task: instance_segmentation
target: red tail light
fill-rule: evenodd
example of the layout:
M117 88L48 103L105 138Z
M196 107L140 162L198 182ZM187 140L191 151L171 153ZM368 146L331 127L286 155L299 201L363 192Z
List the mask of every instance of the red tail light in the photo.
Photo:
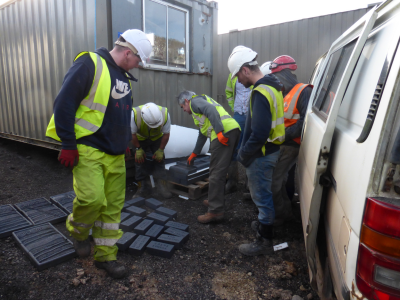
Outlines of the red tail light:
M368 198L365 210L361 234L357 265L357 273L356 280L357 286L361 293L369 299L390 300L400 300L400 206L389 204L373 198Z

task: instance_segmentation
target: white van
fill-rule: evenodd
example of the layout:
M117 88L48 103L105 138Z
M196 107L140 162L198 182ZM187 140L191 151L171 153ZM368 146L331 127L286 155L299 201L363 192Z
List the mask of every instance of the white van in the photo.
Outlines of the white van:
M312 287L317 288L321 298L356 299L400 299L400 104L400 51L399 47L400 27L400 0L385 2L371 10L333 43L328 53L320 59L312 78L314 86L309 103L298 160L297 177L307 257Z

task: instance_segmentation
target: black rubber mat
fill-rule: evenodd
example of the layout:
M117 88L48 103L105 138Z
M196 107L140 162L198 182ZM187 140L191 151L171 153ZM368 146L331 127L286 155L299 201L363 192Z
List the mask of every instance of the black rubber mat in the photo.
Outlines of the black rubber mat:
M29 221L23 216L11 205L2 205L0 208L0 238L3 238L11 235L13 231L19 230L27 227L32 226L32 223Z
M71 214L72 213L73 201L76 196L74 191L71 191L69 192L53 196L50 197L51 202L55 204L69 214Z
M44 198L39 198L16 204L15 203L15 207L26 217L35 225L49 222L53 224L60 222L66 219L67 215L64 211L59 208L46 199Z
M39 270L43 270L75 257L76 255L72 242L70 241L55 228L51 224L47 223L45 224L37 225L28 228L13 232L13 237L22 249L28 256L33 265Z

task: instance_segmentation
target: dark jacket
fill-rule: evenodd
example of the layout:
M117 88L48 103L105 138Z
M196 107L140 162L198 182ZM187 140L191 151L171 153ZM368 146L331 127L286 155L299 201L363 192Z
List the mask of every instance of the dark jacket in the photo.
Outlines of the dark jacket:
M269 102L262 94L257 91L254 91L251 96L250 100L253 113L251 118L251 112L249 107L247 115L245 127L243 131L243 137L241 147L238 156L238 161L247 167L257 158L263 156L261 148L265 145L265 155L273 153L279 150L279 145L271 143L265 144L269 137L272 119ZM282 85L276 77L272 75L266 75L255 83L254 88L261 84L267 85L281 91Z
M95 52L105 59L111 76L111 83L110 96L108 104L101 127L93 134L76 140L74 130L75 114L81 102L88 94L94 79L95 69L94 63L88 54L83 55L75 61L65 76L61 89L55 100L54 107L54 115L57 135L61 138L63 149L68 149L72 150L77 149L77 144L83 144L100 150L108 154L115 155L123 154L131 138L130 122L132 107L132 92L130 89L129 80L137 81L133 76L118 66L106 48L99 48ZM114 99L112 95L121 94L118 88L117 81L128 83L129 93L118 99Z

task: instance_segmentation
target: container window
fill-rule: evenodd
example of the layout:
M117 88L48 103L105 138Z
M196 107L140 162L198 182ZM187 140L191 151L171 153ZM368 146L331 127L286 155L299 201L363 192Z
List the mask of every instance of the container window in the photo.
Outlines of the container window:
M144 0L144 31L149 38L153 46L153 50L147 62L148 68L175 70L188 71L188 46L187 42L188 26L188 11L165 2L152 0Z

